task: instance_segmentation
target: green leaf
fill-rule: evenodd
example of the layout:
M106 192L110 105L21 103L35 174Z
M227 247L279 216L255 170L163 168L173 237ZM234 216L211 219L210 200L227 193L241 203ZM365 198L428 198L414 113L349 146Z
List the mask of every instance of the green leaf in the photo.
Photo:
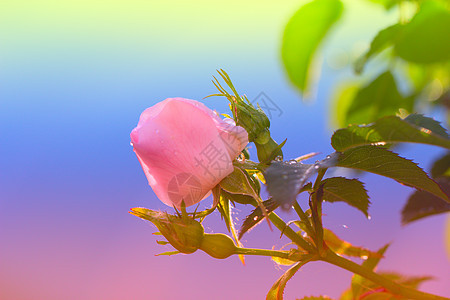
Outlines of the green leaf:
M265 215L262 211L261 207L258 206L253 210L251 214L247 216L242 225L239 231L238 239L240 240L245 233L254 227L258 224L264 219ZM277 208L279 207L279 204L271 199L270 199L263 201L263 204L267 212L267 214L269 214Z
M241 194L251 196L255 196L255 191L252 186L246 174L243 172L246 172L235 165L233 172L222 180L219 184L221 188L229 193L236 194Z
M277 265L288 266L292 265L296 263L296 261L291 260L283 258L277 257L272 257L272 261L276 263Z
M381 5L387 10L391 9L393 7L399 3L399 0L368 0L371 2L376 3Z
M161 253L154 255L157 256L168 256L175 255L181 253L180 251L169 251Z
M342 84L337 87L336 91L332 93L332 107L331 111L335 113L332 116L332 125L335 127L344 127L348 125L347 118L347 111L356 95L359 90L359 84L354 82L349 82L351 83Z
M372 271L373 271L378 264L381 259L388 248L390 244L387 244L378 250L376 253L380 255L379 257L374 256L369 258L362 263L362 266ZM350 299L358 299L358 298L361 293L363 286L363 282L367 281L368 280L359 275L355 274L352 278L351 287L351 294L354 296Z
M349 149L342 153L337 162L336 166L350 168L369 172L391 178L402 184L432 193L434 195L441 198L446 201L449 201L448 197L434 181L428 177L426 173L412 161L401 157L397 154L386 149L369 145Z
M170 244L169 242L165 241L158 241L157 239L156 243L157 241L157 244L161 245L165 245Z
M340 255L355 257L368 259L370 257L383 257L377 253L371 251L362 247L355 246L350 243L343 240L338 237L335 233L328 229L324 228L324 240L328 247L336 253Z
M364 294L363 297L364 300L394 300L398 299L398 297L386 291L387 292L377 292L377 290L373 291L369 291ZM378 289L381 291L382 291L386 290L383 288Z
M401 24L395 24L388 27L378 32L378 33L372 41L369 50L355 62L354 67L355 73L360 74L363 70L365 65L370 58L375 55L379 53L388 47L393 45L396 39L398 38L402 31L403 27Z
M412 194L402 211L402 224L405 225L413 221L421 219L425 217L434 215L444 213L450 212L450 203L446 202L439 198L427 192L423 191L417 191ZM436 180L447 195L450 196L450 177L444 177L438 178Z
M435 178L443 176L449 176L450 178L450 152L446 152L448 153L446 154L435 161L431 169L431 174L433 178Z
M411 99L403 97L398 90L394 78L389 71L380 75L368 85L362 88L356 93L355 97L350 104L346 113L346 120L347 124L362 124L372 122L381 117L389 115L395 115L400 108L410 111L412 110L413 103Z
M282 44L282 59L288 75L290 79L301 92L305 92L308 88L311 62L312 61L316 50L332 26L340 18L343 8L343 6L340 0L315 0L304 5L294 14L285 27Z
M283 157L282 147L283 147L287 140L288 139L286 139L278 145L271 137L268 142L265 144L259 144L255 141L254 143L257 149L257 155L260 162L260 163L265 164L270 164L270 162L278 157Z
M226 194L221 192L220 195L220 199L217 208L221 215L223 220L224 220L228 230L230 232L232 225L233 221L231 215L231 210L230 201Z
M237 194L232 194L227 192L223 190L221 190L221 194L226 195L227 198L231 201L235 203L237 203L245 205L250 204L254 206L257 205L257 201L252 197L247 195Z
M420 143L438 146L450 149L450 140L444 128L441 127L439 123L430 118L425 117L421 115L411 115L404 119L394 116L389 116L379 119L373 123L365 126L351 125L346 128L337 130L333 135L331 139L331 144L336 151L345 151L352 148L364 145L381 145L401 142ZM437 124L431 123L436 122Z
M236 229L235 224L232 217L232 206L230 205L230 201L232 201L232 196L235 196L232 194L227 193L222 190L220 192L220 198L219 203L217 207L221 215L224 220L226 225L229 232L231 232L234 239L239 247L243 246L241 242L239 241L238 236ZM244 255L239 255L241 262L245 265ZM245 195L240 195L243 196L247 196ZM237 194L235 195L239 195L241 194Z
M268 293L266 297L266 300L282 300L285 287L287 283L303 265L307 263L310 260L306 260L298 263L286 271L275 283L271 288Z
M398 296L392 294L387 290L383 287L369 280L364 278L360 283L360 290L358 295L354 295L353 299L359 299L384 300L392 300L399 299ZM383 272L379 274L388 279L410 288L417 289L420 284L426 281L433 279L433 277L429 276L405 276L397 273L389 272Z
M365 189L363 183L356 179L349 179L342 177L331 177L333 178L328 178L322 181L323 191L323 200L330 202L342 201L358 209L362 212L368 217L368 208L370 203L369 198Z
M432 118L426 117L424 115L420 114L412 114L407 116L404 120L410 123L411 124L415 125L423 130L422 128L428 129L430 131L434 134L438 135L442 138L447 139L449 139L449 136L445 128L442 127L441 123L437 121Z
M401 36L395 45L394 49L398 56L408 61L419 63L431 63L442 62L450 59L450 12L443 4L436 1L425 1L421 6L420 10L404 28Z

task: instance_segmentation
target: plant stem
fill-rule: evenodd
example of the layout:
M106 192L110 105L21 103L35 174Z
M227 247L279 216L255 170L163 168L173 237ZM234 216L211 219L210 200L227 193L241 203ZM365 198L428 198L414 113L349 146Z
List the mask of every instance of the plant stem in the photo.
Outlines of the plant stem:
M403 296L409 299L424 300L450 300L449 298L434 295L413 289L402 285L388 279L378 274L351 261L337 255L330 250L328 250L325 256L321 257L320 260L324 261L337 266L364 277L382 286L394 294Z
M279 257L285 259L289 259L290 257L288 252L284 251L271 250L263 249L243 248L237 248L235 254L250 255L266 256L275 257Z
M320 170L319 170L318 174L313 186L313 191L316 191L318 188L327 170L328 169L322 169Z
M306 215L297 201L295 201L293 205L294 209L299 217L300 217L300 220L305 224L307 232L306 232L309 236L313 236L314 232L314 230L307 215Z
M312 246L299 235L291 228L277 215L273 212L272 211L269 215L270 220L279 230L296 244L303 249L309 252L309 253L313 253L316 252Z
M325 174L328 169L323 169L319 171L317 177L313 186L313 191L310 196L310 205L313 224L314 230L314 235L313 237L319 253L323 250L323 237L322 214L322 204L323 190L320 185Z

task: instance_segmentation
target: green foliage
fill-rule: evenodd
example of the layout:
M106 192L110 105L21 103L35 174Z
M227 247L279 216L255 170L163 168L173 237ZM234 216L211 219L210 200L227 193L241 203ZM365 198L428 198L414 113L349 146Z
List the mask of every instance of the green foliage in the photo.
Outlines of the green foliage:
M377 120L373 123L365 126L351 125L346 128L337 130L333 135L331 141L333 148L338 151L344 151L356 147L364 145L382 145L403 142L416 143L420 143L444 147L450 150L450 140L446 131L439 123L430 118L425 117L421 115L411 115L404 119L394 116L388 116Z
M359 299L382 300L388 300L403 299L405 300L409 298L400 297L391 293L386 289L380 285L376 284L369 280L361 277L361 281L359 283L359 290L358 294L352 294L352 297L349 289L341 298L341 300ZM392 272L384 272L379 275L381 275L393 281L408 287L415 289L417 289L421 283L434 279L430 276L406 276L398 273Z
M247 173L238 167L235 166L233 172L222 180L219 184L222 189L229 193L236 194L249 195L247 196L257 197L257 192L248 177L249 177Z
M363 288L363 283L366 279L363 277L359 275L355 274L352 278L350 293L351 295L350 299L357 299L361 293L361 292ZM362 263L362 266L368 269L369 270L374 270L385 253L389 246L389 243L378 250L377 253L380 256L374 256L370 257Z
M287 283L303 265L307 263L309 261L304 261L296 264L283 274L275 283L271 288L268 293L266 297L266 300L282 300L285 287Z
M335 22L340 18L343 8L341 1L337 0L314 0L300 8L291 18L285 28L282 45L282 59L288 75L290 79L301 92L307 91L309 82L309 76L311 73L310 67L316 50Z
M408 111L412 111L413 103L411 99L403 97L399 92L393 76L389 71L383 73L367 85L359 89L354 98L352 99L347 111L345 113L345 124L362 124L372 122L381 117L396 114L400 108L402 108Z
M329 248L333 250L336 253L340 255L355 257L368 259L367 258L371 257L383 257L377 253L371 251L362 247L355 246L339 238L335 233L328 229L324 228L324 237L323 239Z
M352 148L342 153L337 162L336 166L350 168L369 172L391 178L402 184L422 190L427 191L440 198L449 201L448 197L446 195L436 183L420 168L416 164L409 160L401 157L397 154L386 149L368 145Z
M417 191L411 195L402 211L402 224L404 225L416 220L429 216L449 212L450 210L450 203L443 200L427 192L423 191ZM443 177L436 179L436 181L447 195L450 196L450 177Z
M342 201L358 209L362 212L368 217L369 197L363 183L356 179L349 179L342 177L332 177L322 181L323 191L323 200L330 202Z
M391 9L392 8L399 3L399 0L368 0L374 3L380 4L381 5L387 10Z
M420 127L427 129L433 133L433 134L438 135L442 138L447 139L449 139L449 136L445 128L442 127L440 122L437 121L431 118L429 118L419 114L411 114L405 118L405 121L417 126Z
M429 0L424 2L421 6L419 11L405 27L399 39L395 44L394 49L397 55L405 60L417 63L433 63L445 61L450 59L450 12L443 4L437 1L433 1Z
M332 124L335 127L346 127L348 124L346 115L349 108L355 96L359 89L359 85L353 82L349 82L337 87L337 90L333 93L332 106L332 111L336 113L330 117L333 119Z
M243 235L254 227L258 224L264 219L265 215L262 210L263 209L259 206L253 210L251 214L246 217L239 231L239 233L238 238L241 239ZM263 205L267 213L268 214L269 214L277 208L279 207L279 204L271 199L270 199L263 201Z
M431 170L431 174L433 178L437 178L443 176L445 176L450 177L450 152L448 152L448 153L438 159L434 162L432 167Z
M367 61L373 56L377 54L385 49L390 46L392 46L403 30L403 26L400 24L395 24L380 31L371 42L369 50L361 57L355 62L354 67L355 72L358 74L362 73L362 72Z

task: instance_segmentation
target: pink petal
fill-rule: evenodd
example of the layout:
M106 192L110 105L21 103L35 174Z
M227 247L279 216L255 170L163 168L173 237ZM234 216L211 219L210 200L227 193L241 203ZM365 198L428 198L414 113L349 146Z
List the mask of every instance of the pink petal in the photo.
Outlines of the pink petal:
M232 161L243 148L246 144L242 137L235 142L232 147L223 140L224 136L228 138L235 133L224 125L222 120L212 111L197 101L179 98L169 98L145 110L142 114L138 126L131 132L131 139L136 153L151 186L158 197L167 205L179 207L183 199L188 207L202 200L204 196L226 176L233 171ZM222 128L216 126L221 123ZM242 148L237 150L238 146Z

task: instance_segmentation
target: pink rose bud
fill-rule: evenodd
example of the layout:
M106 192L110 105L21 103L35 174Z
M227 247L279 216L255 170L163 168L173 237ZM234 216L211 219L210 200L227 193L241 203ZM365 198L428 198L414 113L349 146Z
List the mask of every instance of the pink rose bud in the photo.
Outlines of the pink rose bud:
M248 133L241 127L236 125L232 122L223 120L214 112L201 103L194 100L179 98L169 98L145 110L141 115L138 125L131 133L132 144L150 185L161 201L170 206L180 207L183 199L187 207L195 204L206 198L213 187L233 171L232 160L236 158L248 143Z

